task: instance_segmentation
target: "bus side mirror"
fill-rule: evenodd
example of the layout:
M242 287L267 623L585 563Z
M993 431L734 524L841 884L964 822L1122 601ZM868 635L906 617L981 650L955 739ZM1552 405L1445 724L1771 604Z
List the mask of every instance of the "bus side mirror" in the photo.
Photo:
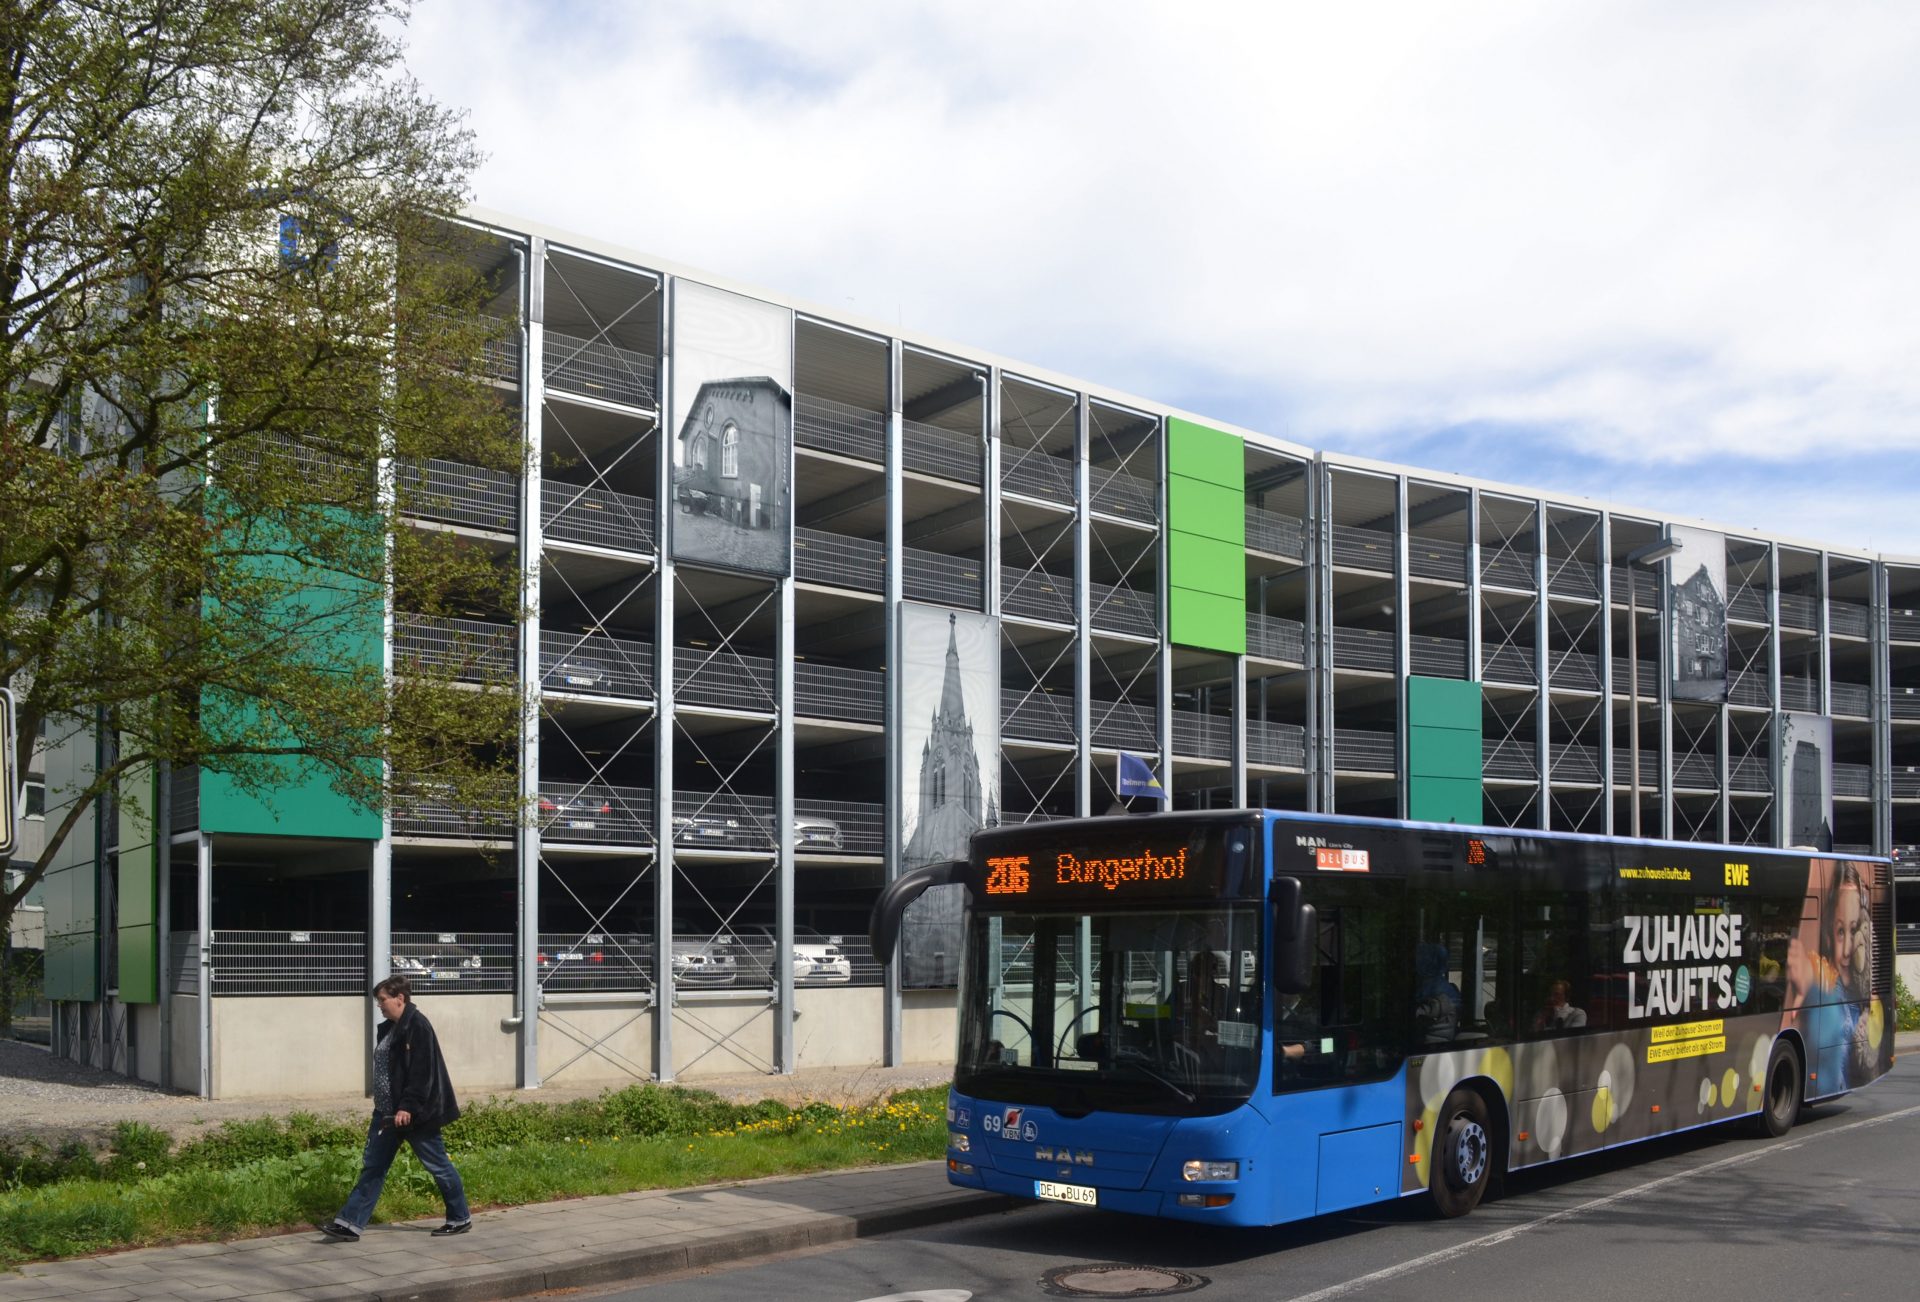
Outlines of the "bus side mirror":
M934 863L901 875L883 888L874 904L870 917L869 941L874 959L884 967L893 959L905 910L931 886L956 884L964 881L968 863L962 859Z
M1275 992L1283 995L1304 993L1312 984L1318 937L1317 913L1314 906L1303 901L1301 883L1295 877L1274 878L1271 895L1273 950L1272 986Z

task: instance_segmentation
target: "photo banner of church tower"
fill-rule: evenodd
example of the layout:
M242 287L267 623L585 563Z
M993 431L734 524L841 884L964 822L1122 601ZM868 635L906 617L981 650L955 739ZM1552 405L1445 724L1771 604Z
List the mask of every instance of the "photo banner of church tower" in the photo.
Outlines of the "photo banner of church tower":
M1670 662L1670 693L1672 700L1720 704L1727 700L1728 685L1726 543L1722 533L1674 525L1669 536L1680 548L1668 561Z
M676 561L785 577L791 567L792 381L792 315L787 309L681 279L674 285L671 444L673 508L668 512L671 554Z
M1000 822L999 635L996 620L985 616L903 603L898 612L901 620L903 721L901 830L904 846L901 871L910 871L930 863L967 857L972 832ZM902 920L901 971L905 988L950 986L956 983L961 945L962 886L931 888L907 910Z
M1833 845L1832 718L1805 712L1786 712L1781 715L1779 754L1780 770L1777 788L1782 805L1785 844L1831 852Z

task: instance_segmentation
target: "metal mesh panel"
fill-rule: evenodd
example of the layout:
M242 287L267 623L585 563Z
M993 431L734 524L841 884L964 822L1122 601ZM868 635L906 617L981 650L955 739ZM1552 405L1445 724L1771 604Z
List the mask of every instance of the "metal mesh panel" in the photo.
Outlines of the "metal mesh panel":
M884 463L886 419L881 413L810 395L798 395L794 407L794 439L798 445L878 463Z
M1057 576L1040 569L1022 570L1003 566L1001 572L1001 614L1068 624L1074 624L1073 582L1070 577Z
M475 933L459 932L395 932L391 935L391 969L393 974L407 977L416 995L470 994L511 992L514 987L514 935L510 932Z
M1598 748L1578 743L1552 743L1550 747L1551 759L1551 777L1556 781L1583 783L1599 783L1602 778L1600 753Z
M1818 615L1819 603L1817 598L1799 593L1781 592L1778 596L1779 613L1781 626L1810 631L1818 628Z
M448 792L429 782L402 786L393 793L390 816L393 834L397 836L498 840L511 836L515 823L513 815L514 802L508 793L503 792L498 799L476 808L453 805Z
M1920 643L1920 613L1910 609L1892 611L1889 616L1889 627L1890 637L1894 640Z
M361 931L303 931L215 930L212 945L213 995L357 995L365 990L367 983L365 936Z
M1515 739L1483 739L1483 774L1488 777L1511 779L1532 780L1538 777L1537 760L1533 744Z
M1304 768L1305 754L1305 730L1298 725L1250 719L1247 724L1247 738L1248 758L1250 762L1298 769Z
M543 843L619 844L645 847L653 843L652 819L653 795L649 788L605 785L595 782L542 781L539 785L536 818Z
M585 634L542 628L540 649L541 685L545 691L579 692L636 699L651 698L653 691L652 668L653 648L650 643L594 633Z
M1828 626L1830 634L1866 638L1869 631L1869 611L1866 606L1839 601L1829 600L1828 605Z
M769 659L724 648L717 651L699 648L679 648L674 657L675 690L678 701L683 704L757 711L772 711L775 707L773 665Z
M1871 765L1834 762L1832 768L1833 794L1837 796L1865 797L1871 795Z
M1782 675L1781 681L1781 705L1782 709L1808 712L1818 711L1819 707L1818 684L1812 679Z
M1483 679L1531 686L1538 683L1537 659L1532 649L1510 645L1483 650Z
M1230 759L1232 744L1232 721L1226 717L1185 710L1173 710L1171 717L1172 749L1176 754L1203 758Z
M1334 564L1376 571L1393 572L1394 535L1380 531L1344 525L1333 525L1332 530L1332 559Z
M748 851L772 851L775 847L773 832L774 819L773 802L770 796L723 791L707 792L681 789L673 792L674 841L678 846Z
M1157 637L1159 629L1155 616L1156 596L1154 592L1138 590L1124 585L1111 585L1089 580L1090 623L1095 628L1149 638Z
M1771 706L1771 696L1768 685L1768 675L1766 669L1749 669L1735 674L1729 681L1728 700L1730 704L1763 707Z
M885 813L882 803L796 798L794 803L796 820L800 824L795 831L795 850L800 853L838 853L878 855L884 851Z
M1729 765L1729 788L1733 791L1749 794L1763 794L1771 792L1773 788L1769 763L1764 757L1748 756L1732 760Z
M1412 672L1423 675L1459 679L1468 677L1467 652L1465 641L1429 635L1415 635L1410 638L1409 647Z
M1395 636L1390 632L1377 630L1335 627L1333 631L1333 661L1337 668L1372 670L1391 672L1395 666Z
M795 527L794 532L794 571L796 578L873 593L882 591L884 576L884 547L880 542L811 528Z
M172 832L176 833L197 828L199 824L199 799L200 771L197 765L174 769L171 774L170 802L169 806Z
M984 597L982 564L979 560L907 548L902 590L907 598L976 610L982 608Z
M1248 654L1269 659L1299 664L1305 661L1304 625L1298 621L1250 612L1246 617L1247 644Z
M1748 586L1737 586L1732 591L1728 606L1728 617L1755 623L1767 623L1769 619L1767 607L1767 592L1764 587Z
M1074 499L1075 463L1070 460L1054 457L1037 449L1019 450L1003 443L1003 464L1002 483L1004 491L1061 503L1071 503Z
M1599 691L1601 686L1600 662L1598 657L1575 651L1568 650L1550 652L1552 686L1569 689Z
M1297 518L1248 505L1245 511L1245 540L1247 549L1298 560L1305 557L1305 532L1303 522Z
M1659 759L1657 749L1643 745L1639 757L1640 785L1644 794L1657 790L1659 781ZM1630 747L1623 744L1615 748L1612 765L1616 787L1630 786L1632 779L1632 752Z
M1920 798L1920 766L1895 766L1889 774L1890 796L1896 799L1905 799Z
M520 481L515 475L435 458L422 466L415 462L398 461L394 469L405 512L419 518L470 526L496 532L511 533L517 529Z
M1548 590L1556 595L1598 600L1600 595L1600 572L1598 566L1582 560L1567 557L1547 556Z
M1462 582L1468 579L1467 547L1463 544L1448 540L1409 535L1408 571L1412 576Z
M1833 714L1867 717L1871 710L1871 689L1866 685L1834 681L1829 684L1831 708Z
M1891 717L1897 719L1920 719L1920 690L1912 687L1894 687L1889 699Z
M654 504L651 498L623 493L599 487L587 487L551 480L542 480L543 528L547 538L629 551L650 552L655 542Z
M397 671L404 673L408 662L450 671L459 679L471 681L514 676L517 667L515 653L516 631L512 626L471 619L431 617L402 612L394 616L394 651Z
M1393 772L1396 768L1398 744L1396 736L1392 733L1355 729L1338 729L1334 730L1334 764L1337 771Z
M1094 511L1135 521L1153 521L1157 513L1157 493L1155 484L1117 470L1110 471L1100 466L1089 466L1091 507Z
M1006 737L1037 741L1070 743L1075 740L1071 698L1052 694L1041 690L1025 693L1018 689L1002 689L1002 732Z
M1503 550L1483 551L1481 571L1482 582L1486 585L1531 592L1535 589L1534 568L1531 556Z
M1156 713L1152 706L1143 707L1130 702L1093 700L1089 703L1093 745L1148 751L1157 749Z
M635 932L592 931L583 933L544 932L539 934L536 955L537 980L542 991L554 993L597 991L648 991L654 988L654 949L651 936ZM705 938L687 937L684 945L689 955L713 949ZM682 953L682 938L675 937L675 955ZM732 984L732 967L727 966L725 984Z
M983 482L982 442L978 437L961 434L906 418L903 422L903 461L906 469L977 486Z
M1653 609L1659 606L1659 578L1656 573L1621 564L1612 566L1610 586L1612 601L1622 605L1630 604L1630 592L1634 599L1633 603L1644 609Z
M597 340L585 340L550 330L546 333L543 361L545 384L550 389L643 408L655 406L655 357Z
M795 662L795 709L798 714L815 717L877 723L884 719L885 676L883 672L803 661Z
M1705 791L1717 791L1720 785L1718 773L1717 759L1711 755L1688 755L1674 757L1673 783L1674 787Z
M1658 693L1658 663L1650 658L1644 657L1638 661L1638 694L1643 698L1656 698ZM1629 673L1630 663L1626 657L1614 657L1611 663L1613 690L1624 697L1632 692Z

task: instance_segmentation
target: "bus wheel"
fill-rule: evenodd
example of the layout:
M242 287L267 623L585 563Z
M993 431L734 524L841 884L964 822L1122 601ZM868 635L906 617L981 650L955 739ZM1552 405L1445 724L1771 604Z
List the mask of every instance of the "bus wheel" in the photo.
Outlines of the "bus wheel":
M1436 1119L1429 1187L1438 1215L1449 1218L1465 1215L1478 1205L1486 1189L1496 1161L1487 1107L1480 1095L1471 1089L1456 1089L1448 1096Z
M1802 1102L1803 1078L1799 1053L1790 1041L1781 1038L1773 1046L1766 1071L1763 1109L1754 1120L1753 1126L1757 1133L1774 1138L1786 1135L1796 1120Z

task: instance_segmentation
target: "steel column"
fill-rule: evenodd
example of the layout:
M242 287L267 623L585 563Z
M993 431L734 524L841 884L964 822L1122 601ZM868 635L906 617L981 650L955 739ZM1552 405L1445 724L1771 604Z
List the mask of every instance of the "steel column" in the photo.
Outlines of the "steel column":
M531 815L538 807L539 751L541 588L541 553L543 545L544 282L547 251L546 240L534 238L521 285L526 309L522 380L523 414L528 470L523 490L519 537L523 604L520 646L520 681L526 694L520 734L519 807L522 816L515 821L518 947L516 951L517 1075L522 1089L541 1085L538 1046L541 995L538 962L542 848L539 828Z

